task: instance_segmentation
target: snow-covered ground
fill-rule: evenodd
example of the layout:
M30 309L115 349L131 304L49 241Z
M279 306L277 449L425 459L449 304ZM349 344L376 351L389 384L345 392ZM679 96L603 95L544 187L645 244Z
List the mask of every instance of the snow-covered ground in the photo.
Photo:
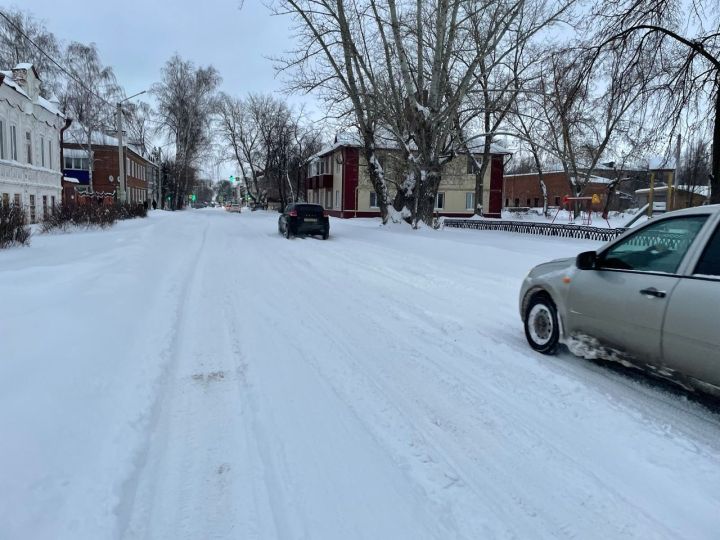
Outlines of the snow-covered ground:
M534 263L596 247L595 243L493 232L380 228L375 220L333 221L331 240L280 238L274 213L233 214L210 209L175 213L152 212L148 219L120 223L111 230L34 237L31 247L0 251L0 539L45 540L272 538L340 539L717 538L720 524L720 416L679 394L565 354L548 359L526 346L517 310L517 292L523 276Z
M567 224L583 225L583 218L579 217L575 218L571 213L565 210L557 211L557 208L551 209L548 216L544 215L541 208L531 208L527 211L521 212L515 212L507 209L503 209L502 214L502 220L525 221L544 223ZM617 228L624 227L637 216L639 209L635 208L621 212L615 211L609 213L607 220L603 219L601 212L592 212L591 217L590 226L602 228ZM646 220L640 218L633 226L637 225Z

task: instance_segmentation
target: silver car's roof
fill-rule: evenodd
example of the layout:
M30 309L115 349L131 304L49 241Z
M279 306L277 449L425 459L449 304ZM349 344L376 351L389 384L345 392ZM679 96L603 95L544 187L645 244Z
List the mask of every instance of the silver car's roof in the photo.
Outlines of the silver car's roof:
M694 207L678 210L676 210L659 215L657 217L673 216L680 215L705 214L709 213L712 214L720 213L720 204L715 204L711 205L707 205Z

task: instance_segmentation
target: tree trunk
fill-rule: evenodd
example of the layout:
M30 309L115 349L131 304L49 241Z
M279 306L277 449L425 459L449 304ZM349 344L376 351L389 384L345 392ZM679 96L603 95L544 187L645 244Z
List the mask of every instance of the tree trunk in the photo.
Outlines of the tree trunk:
M715 112L713 136L712 165L710 191L710 204L720 203L720 76L716 77L715 92Z

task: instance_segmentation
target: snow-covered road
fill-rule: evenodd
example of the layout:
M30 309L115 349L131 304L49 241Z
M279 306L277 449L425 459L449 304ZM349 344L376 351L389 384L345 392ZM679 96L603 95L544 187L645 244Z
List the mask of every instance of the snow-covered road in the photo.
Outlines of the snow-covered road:
M204 210L173 213L153 212L148 219L121 223L111 230L34 237L31 248L0 251L0 539L294 539L717 538L720 521L720 416L678 394L565 354L550 359L534 353L526 345L517 312L517 290L528 268L546 259L571 255L598 244L488 232L452 230L411 232L402 227L379 228L373 220L332 221L331 240L283 239L276 232L276 214Z

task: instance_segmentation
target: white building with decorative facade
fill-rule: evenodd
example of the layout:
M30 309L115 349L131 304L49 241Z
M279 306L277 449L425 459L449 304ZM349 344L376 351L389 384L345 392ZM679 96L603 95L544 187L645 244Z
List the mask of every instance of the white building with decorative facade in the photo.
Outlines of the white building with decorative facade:
M57 102L46 99L40 95L40 80L33 64L19 64L10 71L0 71L0 205L18 205L26 209L30 222L40 221L61 198L60 135L66 121Z

